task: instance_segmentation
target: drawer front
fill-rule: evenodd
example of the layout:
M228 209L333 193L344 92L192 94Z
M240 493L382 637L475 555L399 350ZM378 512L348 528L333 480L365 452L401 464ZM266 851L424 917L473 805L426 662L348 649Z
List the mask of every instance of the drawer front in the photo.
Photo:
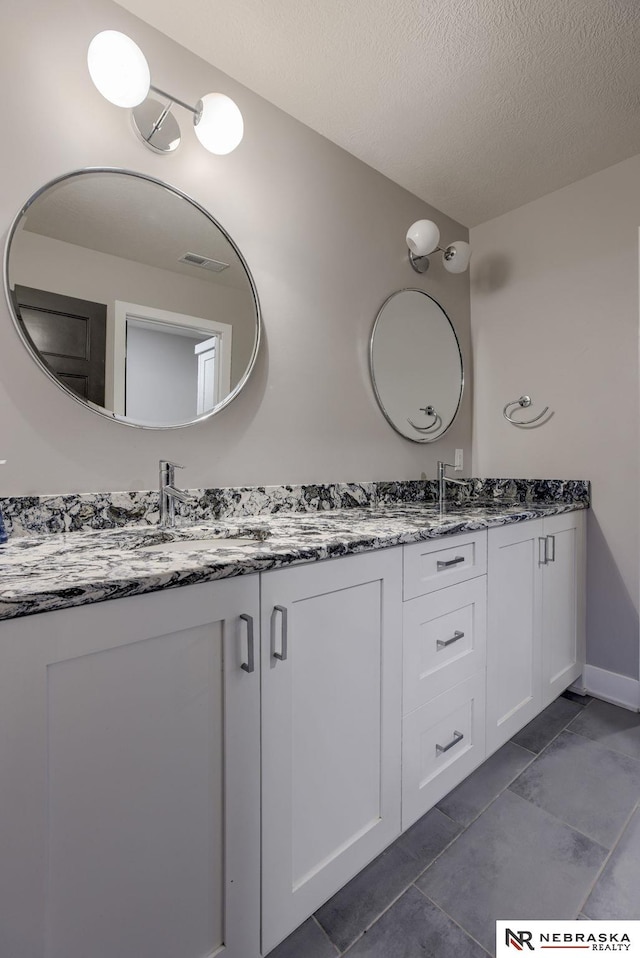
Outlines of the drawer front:
M404 546L404 600L411 599L458 583L486 573L487 551L487 530L483 530L435 539Z
M403 715L410 712L483 669L486 661L486 576L482 576L403 603L403 633L404 637L403 660Z
M402 827L403 831L431 808L485 759L485 674L480 672L403 718Z

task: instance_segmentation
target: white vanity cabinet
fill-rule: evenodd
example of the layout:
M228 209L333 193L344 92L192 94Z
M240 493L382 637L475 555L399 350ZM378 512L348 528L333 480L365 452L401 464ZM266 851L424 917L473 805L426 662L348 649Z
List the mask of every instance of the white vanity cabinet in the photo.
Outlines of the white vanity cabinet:
M258 576L240 578L0 622L0 954L12 958L201 958L213 955L228 958L254 958L259 954L260 769L258 648L251 672L249 642L252 619L258 629Z
M489 531L488 563L487 750L490 755L552 701L581 674L584 659L585 533L585 511L576 511L561 515L504 526Z
M267 953L581 674L584 652L585 512L578 511L397 547L0 622L0 955L15 958L257 958Z
M400 834L402 645L401 590L402 548L391 549L269 572L261 575L262 641L262 946L267 953Z

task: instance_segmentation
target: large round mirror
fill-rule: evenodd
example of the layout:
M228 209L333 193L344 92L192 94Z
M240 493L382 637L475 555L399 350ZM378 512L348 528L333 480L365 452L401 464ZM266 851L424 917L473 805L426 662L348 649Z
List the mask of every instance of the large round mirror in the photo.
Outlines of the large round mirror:
M6 247L4 277L7 299L20 336L38 364L68 394L98 413L131 425L152 428L184 426L217 413L239 393L254 366L260 338L260 314L255 284L239 249L218 222L193 199L158 180L125 170L97 168L69 173L45 185L27 201L11 227Z
M446 313L434 299L420 290L406 289L392 294L383 305L375 320L370 343L370 370L375 394L383 414L396 431L411 441L423 443L438 440L452 424L460 405L463 388L463 365L459 343L454 329Z

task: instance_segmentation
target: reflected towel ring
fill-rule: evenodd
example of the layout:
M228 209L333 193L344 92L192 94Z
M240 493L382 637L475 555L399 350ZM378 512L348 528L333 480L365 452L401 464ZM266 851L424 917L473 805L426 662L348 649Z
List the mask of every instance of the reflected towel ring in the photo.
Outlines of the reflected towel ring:
M434 422L426 426L420 426L415 423L409 418L407 418L407 422L418 431L423 433L437 430L442 424L441 418L433 406L428 405L425 407L420 407L420 411L425 413L425 415L435 417Z
M507 412L510 406L518 406L526 408L532 405L532 399L528 396L521 396L519 399L509 402L504 406L503 413L504 418L509 422L517 426L529 426L541 420L550 409L547 405L540 414L532 419L520 421L513 419Z

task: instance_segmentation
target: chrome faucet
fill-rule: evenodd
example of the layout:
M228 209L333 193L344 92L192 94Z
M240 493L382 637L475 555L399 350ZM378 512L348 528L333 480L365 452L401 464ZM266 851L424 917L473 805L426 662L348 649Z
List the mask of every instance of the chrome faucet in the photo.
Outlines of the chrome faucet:
M446 475L446 468L455 468L454 464L450 464L439 460L437 464L438 492L438 501L441 508L446 503L446 483L462 486L466 484L466 480L461 480L452 478Z
M193 496L175 486L175 468L181 469L185 466L169 461L159 460L159 481L160 513L159 526L173 528L175 524L175 505L176 501L184 503L194 500Z

